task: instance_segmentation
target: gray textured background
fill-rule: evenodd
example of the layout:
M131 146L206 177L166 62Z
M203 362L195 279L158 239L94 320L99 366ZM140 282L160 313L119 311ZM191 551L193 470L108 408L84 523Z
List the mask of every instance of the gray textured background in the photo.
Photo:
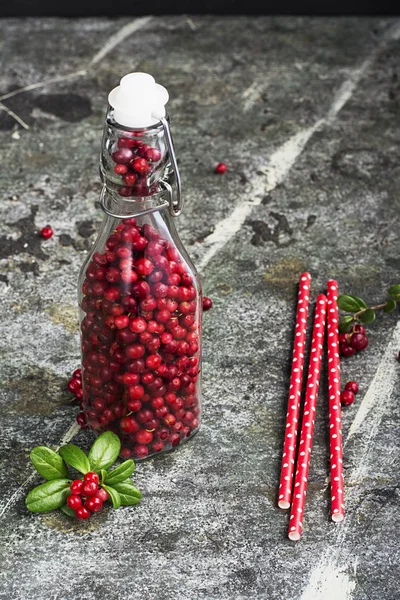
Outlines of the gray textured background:
M321 390L302 542L287 541L287 516L276 508L276 503L298 275L305 267L312 272L314 294L323 289L328 278L337 277L342 290L380 301L386 285L399 282L400 136L400 24L392 19L226 18L168 18L65 20L2 20L0 119L1 159L0 292L1 296L0 449L0 598L6 600L114 600L229 600L398 600L399 564L399 369L395 356L400 347L398 314L381 318L371 329L369 350L343 364L344 380L356 377L362 389L355 405L344 411L345 464L347 515L343 525L335 525L329 519L326 383ZM77 413L64 384L79 360L75 294L78 271L100 223L98 157L107 94L124 73L134 70L149 71L170 90L170 109L187 205L178 228L202 275L205 291L214 301L215 309L204 317L204 423L201 433L176 453L140 464L135 478L145 497L135 508L105 511L85 524L73 523L61 514L31 515L25 510L24 495L37 481L26 457L35 444L59 444ZM49 222L56 232L50 241L41 241L36 232ZM214 175L215 162L223 160L230 166L226 176ZM88 447L92 435L83 431L74 440Z

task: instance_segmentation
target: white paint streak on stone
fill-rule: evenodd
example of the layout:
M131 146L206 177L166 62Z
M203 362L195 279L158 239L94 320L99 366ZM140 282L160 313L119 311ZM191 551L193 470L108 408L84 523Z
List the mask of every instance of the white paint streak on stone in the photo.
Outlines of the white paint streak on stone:
M210 261L240 229L254 207L259 205L265 195L283 181L310 138L323 121L319 120L312 127L301 130L290 138L272 154L262 175L257 175L253 180L250 195L252 201L243 201L224 219L219 222L212 233L205 238L203 245L207 249L197 265L200 272L205 268Z
M134 20L126 24L107 40L103 47L97 52L90 62L91 66L98 63L117 46L125 39L135 32L139 30L149 23L153 17L149 16L145 16Z
M66 75L55 77L50 79L25 86L14 90L4 95L0 96L0 101L5 100L21 93L29 91L55 83L61 82L70 79L82 76L86 74L86 70L80 70Z
M394 330L392 337L387 346L371 384L361 403L347 435L345 444L362 428L371 413L371 417L368 421L365 434L367 438L366 443L367 447L376 434L376 432L387 409L393 391L398 381L398 375L399 369L397 361L394 358L400 347L400 320Z
M203 246L205 251L198 264L199 272L203 270L213 258L239 230L253 209L261 203L263 196L283 181L298 158L312 135L322 126L331 124L341 110L352 96L359 82L375 59L379 51L383 49L388 42L400 39L400 22L393 25L383 36L381 45L377 46L370 56L366 58L359 68L355 69L343 83L335 94L333 100L325 117L319 120L311 127L301 130L289 139L273 153L264 169L266 175L259 175L253 180L250 195L253 201L241 202L229 216L219 222L212 233L204 239ZM244 103L244 110L257 100L265 84L254 81L245 91L242 96Z
M248 112L256 103L260 97L263 91L266 86L266 82L255 81L242 93L243 107L243 111Z
M300 600L351 600L352 593L355 588L355 582L351 580L345 571L348 567L338 567L335 558L330 557L322 570L319 564L312 570L308 584L306 588L301 595Z

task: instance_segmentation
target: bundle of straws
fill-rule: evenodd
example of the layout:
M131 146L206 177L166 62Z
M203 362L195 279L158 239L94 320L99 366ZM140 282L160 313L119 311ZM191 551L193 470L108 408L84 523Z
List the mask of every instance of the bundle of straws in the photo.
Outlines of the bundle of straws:
M283 509L291 509L288 534L289 539L296 541L300 539L302 532L305 501L312 445L324 342L327 338L328 356L329 422L330 444L331 506L332 521L341 522L344 518L343 455L342 446L342 429L340 395L340 360L339 355L338 308L337 304L338 286L337 281L329 280L327 286L327 296L321 294L317 297L304 401L300 439L298 437L303 381L311 275L305 271L300 277L294 344L284 442L278 502L278 506ZM327 325L327 335L324 334Z

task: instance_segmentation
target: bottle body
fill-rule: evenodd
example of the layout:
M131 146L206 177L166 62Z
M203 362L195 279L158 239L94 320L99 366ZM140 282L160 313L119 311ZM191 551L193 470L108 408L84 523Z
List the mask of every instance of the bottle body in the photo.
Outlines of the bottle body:
M145 148L146 134L122 130L107 121L101 156L101 170L104 186L103 206L111 204L113 216L106 214L97 240L80 273L79 290L83 392L82 407L88 426L99 433L110 429L121 438L121 455L126 458L142 459L176 447L198 431L201 419L201 332L202 298L200 281L176 231L170 212L159 204L164 195L158 182L170 171L168 153L159 126L148 129L153 146Z

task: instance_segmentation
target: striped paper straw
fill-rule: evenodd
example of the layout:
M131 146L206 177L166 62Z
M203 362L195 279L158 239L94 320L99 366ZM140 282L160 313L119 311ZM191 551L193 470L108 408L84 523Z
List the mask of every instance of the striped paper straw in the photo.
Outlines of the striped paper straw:
M289 525L288 537L294 541L299 540L302 534L303 518L310 461L315 420L316 405L318 394L325 329L327 302L326 296L321 294L317 298L312 339L311 349L302 425L293 494L293 499Z
M307 271L300 275L293 353L289 392L284 443L279 490L278 506L282 509L286 509L290 508L291 500L297 438L304 364L304 354L306 338L306 332L309 304L309 294L310 290L311 276Z
M338 308L337 304L338 290L338 283L334 280L328 280L328 312L327 319L328 351L328 375L329 397L329 417L330 451L331 495L331 508L332 520L336 522L341 522L344 518L344 488L343 465L342 429L340 391L340 367L338 321Z

